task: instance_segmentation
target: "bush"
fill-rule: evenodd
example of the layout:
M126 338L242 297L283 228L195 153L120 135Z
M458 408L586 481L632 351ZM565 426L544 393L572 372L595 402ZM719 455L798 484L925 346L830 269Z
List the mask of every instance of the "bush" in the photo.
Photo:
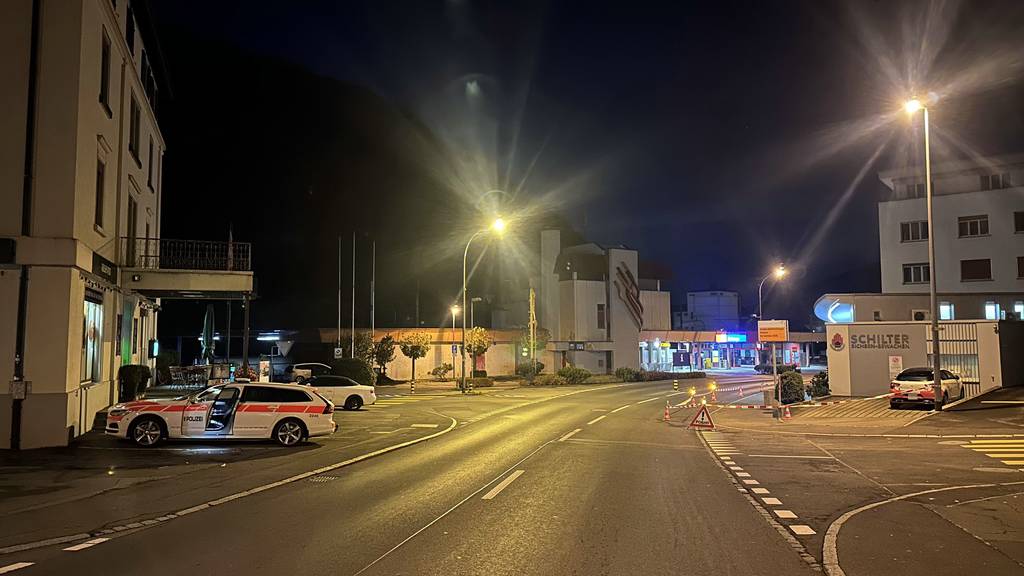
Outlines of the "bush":
M640 370L641 380L647 381L670 380L680 380L704 378L706 377L706 373L701 371L689 372L682 372L678 373L672 372L650 371Z
M780 375L780 384L782 388L782 400L783 404L788 404L796 402L802 402L805 398L805 388L802 376L794 371L789 371Z
M778 364L776 370L779 375L788 372L801 372L798 366L794 364ZM772 366L769 362L768 364L759 364L754 367L755 371L762 374L772 374Z
M471 386L473 388L483 388L492 387L494 384L494 380L490 378L484 377L475 377L467 379L467 386Z
M628 367L620 367L615 369L614 375L619 381L626 382L634 382L642 380L642 375L641 371Z
M448 373L453 371L453 366L449 363L442 363L442 364L432 369L429 373L435 378L439 380L443 380L447 379Z
M496 382L500 382L515 381L521 380L521 377L516 375L494 375L489 377Z
M472 373L472 378L486 378L487 376L487 371L485 370L473 370Z
M558 370L557 374L569 384L582 384L592 375L591 372L585 369L573 366L567 366Z
M375 385L376 376L369 363L363 359L357 358L340 358L331 361L332 374L348 377L360 384L372 386Z
M132 401L142 396L152 375L149 366L145 365L123 365L118 369L119 398L121 402Z
M586 380L586 384L605 384L618 382L623 381L613 374L601 374L599 375L593 375Z
M525 378L529 378L541 373L544 368L544 364L538 361L531 367L530 363L521 364L516 367L516 374Z
M813 376L808 387L811 397L819 397L828 396L830 392L828 376L828 371L821 371Z
M561 376L554 374L541 374L534 379L532 385L539 386L561 386L567 384L566 380Z

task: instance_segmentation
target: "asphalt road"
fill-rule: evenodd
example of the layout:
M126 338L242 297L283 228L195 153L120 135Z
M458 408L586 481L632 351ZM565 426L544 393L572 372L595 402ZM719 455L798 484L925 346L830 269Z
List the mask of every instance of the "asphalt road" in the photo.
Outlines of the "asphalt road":
M753 505L746 488L727 474L721 460L698 433L686 429L679 412L671 422L662 421L666 400L679 401L665 382L594 388L571 394L558 390L527 390L517 394L435 398L371 407L364 414L339 416L374 423L343 440L328 440L303 453L234 463L212 482L177 493L165 486L152 494L128 490L110 519L136 517L135 526L85 541L36 548L0 556L0 570L24 562L17 574L105 573L136 574L656 574L815 574L786 525ZM437 437L364 460L265 489L269 482L430 435ZM222 501L191 511L178 506L200 503L216 497ZM161 514L166 518L147 526L142 519ZM391 413L386 425L374 424Z

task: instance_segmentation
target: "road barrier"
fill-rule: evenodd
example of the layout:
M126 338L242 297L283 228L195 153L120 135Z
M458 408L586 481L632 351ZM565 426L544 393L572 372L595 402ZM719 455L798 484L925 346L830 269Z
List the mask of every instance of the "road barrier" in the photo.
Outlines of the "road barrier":
M669 401L666 401L666 402L663 419L665 421L670 421L671 417L670 412L670 405Z
M673 382L673 390L677 392L678 392L679 388L679 384L677 379L674 379Z

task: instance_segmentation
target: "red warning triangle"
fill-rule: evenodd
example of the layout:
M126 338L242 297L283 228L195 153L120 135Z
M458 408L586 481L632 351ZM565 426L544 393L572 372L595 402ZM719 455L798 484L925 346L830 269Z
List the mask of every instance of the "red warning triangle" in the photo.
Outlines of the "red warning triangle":
M714 429L714 424L708 411L706 405L702 405L701 409L695 416L689 425L690 428L697 428Z

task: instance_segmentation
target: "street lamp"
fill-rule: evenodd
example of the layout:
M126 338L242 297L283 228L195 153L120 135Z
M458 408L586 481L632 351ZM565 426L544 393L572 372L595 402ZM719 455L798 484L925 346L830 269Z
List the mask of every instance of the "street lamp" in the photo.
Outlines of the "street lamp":
M454 342L456 326L456 318L460 310L459 304L455 304L450 307L450 310L452 317L453 334L452 332L453 341ZM455 345L453 342L452 354L452 359L453 381L456 377L455 370L455 357L456 353L455 349Z
M919 111L923 111L925 159L926 203L928 234L929 291L930 301L931 323L931 335L933 358L933 381L934 409L941 411L942 403L939 332L937 302L935 255L933 221L933 196L930 160L929 117L928 107L920 100L913 97L904 104L904 108L908 115L912 116Z
M463 267L463 277L462 290L463 300L462 307L464 311L467 307L467 272L468 252L472 241L482 234L489 232L493 232L500 237L504 232L506 228L506 223L501 217L497 217L488 228L476 231L468 240L464 250ZM465 393L466 385L466 331L467 327L466 322L466 315L463 313L462 334L461 364L462 366L462 384L461 389Z
M758 300L759 304L758 313L758 319L759 321L763 319L763 310L762 291L764 283L770 278L774 277L777 280L781 280L788 272L783 264L779 264L774 268L772 272L767 275L760 281L758 291Z
M470 328L475 328L475 303L485 300L481 297L473 297L470 301L470 316L469 320L470 324Z

